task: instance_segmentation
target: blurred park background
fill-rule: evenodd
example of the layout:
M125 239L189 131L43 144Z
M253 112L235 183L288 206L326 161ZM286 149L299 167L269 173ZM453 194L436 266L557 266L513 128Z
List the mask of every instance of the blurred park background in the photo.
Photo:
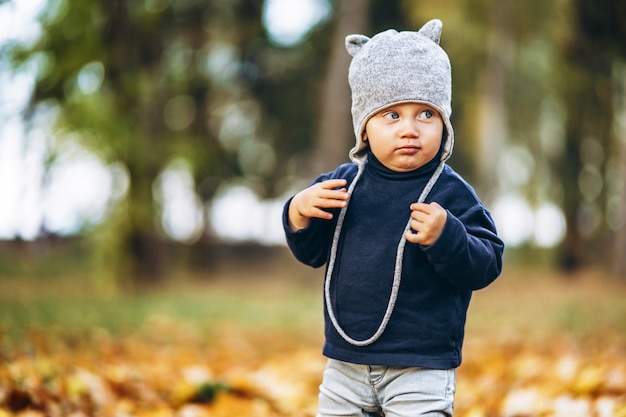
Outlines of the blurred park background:
M296 264L284 245L280 218L283 202L319 174L345 162L353 141L347 71L350 59L343 44L346 34L374 34L385 29L416 30L433 17L443 20L442 45L451 58L453 73L453 122L457 139L450 165L468 179L492 213L506 246L504 277L476 295L468 325L467 359L459 375L459 416L626 416L626 59L626 2L619 0L441 0L436 2L395 0L0 0L0 415L23 415L311 416L321 369L321 272Z

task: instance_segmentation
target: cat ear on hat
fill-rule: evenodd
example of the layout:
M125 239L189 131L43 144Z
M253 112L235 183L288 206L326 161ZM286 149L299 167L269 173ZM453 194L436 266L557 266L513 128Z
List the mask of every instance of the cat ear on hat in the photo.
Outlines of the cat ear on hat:
M442 24L441 20L437 19L433 19L428 22L422 26L418 33L430 39L439 45L442 31Z
M369 37L362 35L356 34L348 35L345 40L345 45L348 52L352 57L356 56L360 52L362 48L370 39Z

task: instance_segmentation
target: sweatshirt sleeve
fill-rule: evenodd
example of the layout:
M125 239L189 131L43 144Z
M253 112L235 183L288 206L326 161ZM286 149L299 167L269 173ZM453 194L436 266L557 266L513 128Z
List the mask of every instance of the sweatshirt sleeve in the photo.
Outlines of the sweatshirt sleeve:
M456 287L468 290L476 290L486 287L500 275L502 268L503 243L496 234L494 225L489 214L486 210L473 209L471 213L465 213L462 220L448 211L448 218L441 236L432 246L423 248L434 268Z
M282 218L282 222L287 244L294 256L301 262L315 268L322 266L326 263L335 228L340 210L336 209L329 210L333 215L333 220L328 220L316 218L312 218L306 228L294 232L289 225L288 215L289 207L293 198L293 196L288 199L283 208ZM310 185L327 180L343 178L349 182L353 180L357 169L355 164L344 164L331 173L323 174L310 184Z
M286 203L283 210L282 220L287 244L295 258L305 264L315 268L322 266L326 263L329 247L336 222L335 220L339 212L333 213L333 220L311 219L307 227L297 231L293 231L289 225L288 216L288 212L292 197Z
M453 187L447 191L452 191L454 198L446 199L439 203L448 210L447 220L442 234L432 246L422 248L431 263L438 273L449 281L455 287L467 290L477 290L485 287L495 280L501 273L504 244L497 235L496 226L489 212L482 204L468 185Z

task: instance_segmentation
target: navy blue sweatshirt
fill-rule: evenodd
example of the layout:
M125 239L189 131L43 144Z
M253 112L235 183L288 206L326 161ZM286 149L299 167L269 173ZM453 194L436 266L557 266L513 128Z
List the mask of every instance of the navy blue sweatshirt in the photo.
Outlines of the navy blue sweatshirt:
M434 244L428 247L406 242L402 267L402 279L395 308L383 335L371 345L355 346L345 341L333 327L325 307L325 342L323 353L330 358L359 364L395 366L416 366L441 369L453 368L460 365L466 315L472 292L490 284L501 272L504 245L497 235L493 220L468 183L446 165L425 202L436 202L447 210L447 220L442 234ZM410 204L415 202L437 166L437 159L410 173L395 172L382 165L370 152L363 173L351 196L339 241L330 289L333 310L341 326L350 337L359 340L369 338L378 329L388 304L392 286L397 247L410 216ZM330 210L334 215L333 220L311 219L307 228L295 232L290 229L287 214L291 198L284 206L283 221L288 246L298 260L312 267L319 267L327 263L339 210ZM349 163L317 178L316 182L332 179L345 179L351 182L357 173L357 164Z

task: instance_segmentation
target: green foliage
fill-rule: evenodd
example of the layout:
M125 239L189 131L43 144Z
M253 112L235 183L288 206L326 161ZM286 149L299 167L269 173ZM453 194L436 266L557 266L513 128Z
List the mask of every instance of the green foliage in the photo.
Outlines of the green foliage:
M283 50L272 46L266 39L261 23L261 2L245 0L207 3L193 0L172 2L156 1L59 0L49 2L41 17L42 35L34 45L15 45L10 51L16 69L34 63L39 70L28 113L35 116L43 107L56 109L57 139L78 140L109 163L121 168L129 182L128 192L119 207L111 207L111 221L104 225L108 239L94 237L93 242L101 242L107 246L98 250L108 260L107 269L117 276L136 276L140 280L153 280L162 273L161 257L166 238L160 226L159 207L153 195L154 180L174 160L183 158L192 172L198 196L205 204L210 202L220 184L233 179L243 179L265 197L282 191L275 187L286 173L280 161L311 143L315 119L301 114L311 114L315 100L301 78L313 81L323 67L323 61L313 59L319 52L317 46Z
M214 401L216 397L220 392L229 391L230 389L226 384L219 382L206 382L197 387L196 391L190 399L190 402L197 403L210 403Z
M155 180L174 161L181 161L190 169L199 201L208 206L221 185L235 181L251 187L261 198L281 195L302 174L300 160L314 149L319 118L320 98L335 31L342 32L336 13L295 47L278 47L268 40L261 22L263 2L250 0L210 1L50 0L41 16L42 35L35 43L2 47L16 69L32 66L39 70L28 115L56 114L57 140L78 140L126 175L129 185L126 195L110 208L108 220L89 237L96 248L97 269L105 275L152 282L167 267L168 238L160 223L161 207L154 194ZM371 0L367 2L369 34L388 28L414 30L435 16L444 20L443 47L449 52L453 67L453 121L457 138L453 164L490 203L493 195L511 190L524 194L532 205L548 200L561 206L569 225L560 263L573 266L591 262L603 253L614 229L602 218L619 185L613 174L626 164L618 158L621 143L615 128L620 123L616 114L624 94L619 69L626 57L626 16L622 0L568 0L560 2L496 0L423 2ZM578 231L590 206L589 196L581 193L578 180L585 168L580 156L585 138L591 137L610 155L594 169L602 174L604 186L592 202L601 224L589 233ZM512 156L522 154L519 171L503 172L500 161Z
M232 278L229 285L214 282L214 277L210 275L199 277L181 277L160 289L139 295L117 292L103 293L100 286L89 279L88 275L70 275L42 278L25 277L0 280L0 331L0 349L2 342L18 345L27 342L34 332L44 331L49 335L62 339L84 333L86 337L94 337L99 331L116 337L141 332L146 332L167 340L167 332L156 331L162 327L166 328L172 321L181 322L209 333L226 323L234 323L252 328L287 330L313 322L317 323L320 318L317 308L318 302L317 291L307 287L297 287L291 279L278 286L275 277L251 273ZM1 335L8 336L4 341Z

